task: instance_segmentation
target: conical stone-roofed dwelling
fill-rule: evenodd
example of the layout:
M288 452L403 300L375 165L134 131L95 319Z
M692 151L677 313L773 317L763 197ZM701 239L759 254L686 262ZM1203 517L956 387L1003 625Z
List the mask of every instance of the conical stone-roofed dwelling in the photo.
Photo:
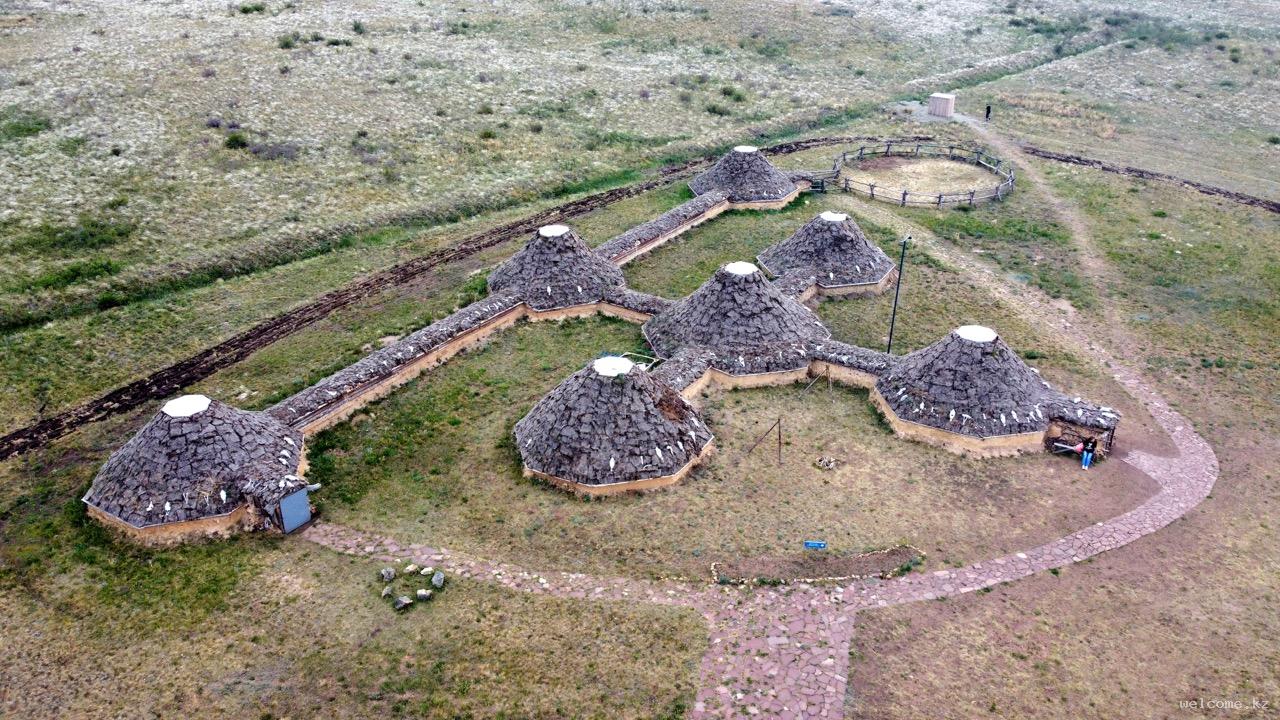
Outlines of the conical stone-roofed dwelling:
M727 192L730 203L737 205L753 205L763 207L779 207L786 204L798 194L799 188L789 176L775 168L755 146L736 146L712 167L694 178L689 184L694 193L700 195L719 190Z
M623 273L614 264L594 253L576 232L564 225L548 225L539 229L521 250L489 274L488 285L492 294L507 291L518 292L530 307L542 311L598 302L612 291L624 285Z
M810 278L826 295L878 294L889 287L896 277L896 268L888 256L868 239L848 214L826 211L813 218L789 238L767 250L758 257L761 266L777 278L795 272Z
M642 332L659 357L668 358L687 350L709 350L713 354L711 365L718 370L735 375L788 371L808 367L811 345L831 337L829 332L812 311L774 287L754 264L736 261L722 267L696 291L645 323Z
M93 517L135 539L150 544L165 544L202 536L227 534L261 525L290 530L297 513L304 509L309 520L305 483L300 476L303 459L302 435L265 413L242 411L201 395L187 395L169 401L135 436L109 457L83 499ZM287 518L280 513L284 501Z
M970 325L960 327L938 342L902 357L878 380L873 397L898 433L974 455L1001 455L1042 450L1051 427L1059 433L1068 428L1074 436L1091 435L1101 438L1114 430L1120 416L1115 411L1072 399L1053 389L988 327Z
M541 477L560 487L587 494L604 494L666 486L679 481L710 450L713 437L692 408L677 392L655 380L645 369L622 357L601 357L570 377L539 401L513 428L526 475Z

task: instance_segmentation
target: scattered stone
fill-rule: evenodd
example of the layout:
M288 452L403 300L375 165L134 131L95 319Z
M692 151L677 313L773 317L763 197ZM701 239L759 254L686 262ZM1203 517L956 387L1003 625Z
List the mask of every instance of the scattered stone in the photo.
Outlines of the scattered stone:
M420 575L425 576L432 575L435 571L433 567L429 566L420 569Z
M417 601L427 601L431 599L433 594L432 591L424 588L419 588L416 593Z
M445 576L443 572L437 571L432 575L431 582L432 586L440 590L445 584Z
M403 575L409 575L413 574L419 570L419 566L412 564L407 565L403 570Z
M413 604L414 600L408 596L398 596L393 603L394 610L401 611L407 608Z
M393 593L393 589L392 585L386 585L381 593L381 598L386 598L390 597Z
M835 470L840 462L833 458L825 456L820 456L815 462L815 466L824 470Z
M396 577L396 572L394 568L388 567L384 567L380 572L380 576L384 582L392 582Z

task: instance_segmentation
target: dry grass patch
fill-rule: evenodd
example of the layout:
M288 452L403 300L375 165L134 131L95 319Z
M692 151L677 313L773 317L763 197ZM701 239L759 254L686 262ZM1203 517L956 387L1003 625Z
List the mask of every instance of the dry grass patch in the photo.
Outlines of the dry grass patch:
M346 718L392 715L424 718L577 716L633 718L680 718L692 702L697 663L705 643L702 621L693 612L647 605L563 600L514 592L490 585L454 579L431 601L397 615L379 594L375 563L335 555L296 539L258 550L260 570L242 582L221 612L182 633L164 629L167 617L153 617L162 630L141 636L111 630L112 612L100 608L89 618L61 615L29 594L0 589L0 636L5 637L0 681L23 692L2 695L4 711L28 718L179 713L228 718L320 716Z
M869 159L852 163L843 169L841 177L847 177L858 183L875 185L879 196L882 190L885 195L900 194L904 189L921 194L950 194L996 186L1001 182L1000 178L981 167L965 162L931 158L911 158L890 156Z

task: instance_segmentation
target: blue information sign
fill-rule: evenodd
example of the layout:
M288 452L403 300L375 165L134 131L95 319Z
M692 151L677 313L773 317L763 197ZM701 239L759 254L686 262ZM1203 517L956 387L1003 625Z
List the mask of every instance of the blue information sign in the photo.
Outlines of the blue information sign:
M822 550L827 548L827 543L824 541L820 541L808 540L804 542L804 548L809 549Z

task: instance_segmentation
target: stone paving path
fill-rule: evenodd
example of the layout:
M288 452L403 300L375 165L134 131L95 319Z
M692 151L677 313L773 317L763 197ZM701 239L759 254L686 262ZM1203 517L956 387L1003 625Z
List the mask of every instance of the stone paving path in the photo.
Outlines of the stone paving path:
M959 267L1013 311L1042 326L1049 327L1111 370L1116 381L1141 403L1172 440L1178 454L1167 458L1136 450L1120 451L1113 459L1130 464L1153 479L1160 490L1136 508L1043 545L962 568L909 575L891 580L857 582L841 587L799 585L777 588L744 588L600 577L564 572L539 573L508 564L473 559L441 549L397 542L336 525L320 522L304 532L304 538L335 550L388 562L409 562L432 565L464 577L497 583L511 589L579 599L643 602L691 608L701 613L709 625L709 646L699 665L700 681L690 718L821 718L833 720L843 717L854 616L860 610L961 594L1067 565L1122 546L1158 530L1189 511L1209 494L1218 475L1218 462L1210 445L1140 377L1073 324L1070 312L1025 287L1013 288L989 267L940 242L929 231L885 209L851 197L847 201L861 213L889 227L912 234L944 260Z

